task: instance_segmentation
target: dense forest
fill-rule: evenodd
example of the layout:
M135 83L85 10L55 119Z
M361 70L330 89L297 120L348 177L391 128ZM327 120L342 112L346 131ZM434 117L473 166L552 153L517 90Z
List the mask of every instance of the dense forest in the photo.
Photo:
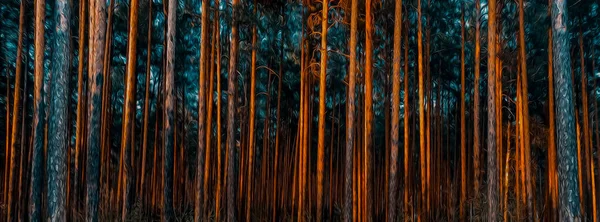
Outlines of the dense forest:
M600 0L113 0L0 0L0 142L6 147L0 150L0 221L456 221L598 221L598 186L600 179L600 112L598 108L600 69Z

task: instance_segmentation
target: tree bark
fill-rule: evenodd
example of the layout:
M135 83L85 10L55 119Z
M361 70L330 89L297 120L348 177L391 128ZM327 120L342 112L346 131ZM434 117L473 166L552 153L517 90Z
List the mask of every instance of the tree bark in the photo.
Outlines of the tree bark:
M473 112L473 158L474 180L474 192L476 199L479 195L479 179L480 171L479 167L480 155L480 129L479 125L480 119L480 112L479 108L480 104L480 95L479 91L480 85L480 30L481 23L480 21L481 15L480 2L479 0L475 0L475 5L476 9L475 14L475 38L474 73L474 89Z
M130 165L130 161L127 157L127 151L129 148L134 149L134 147L129 147L133 138L132 126L135 116L135 89L137 53L137 42L138 32L137 28L138 20L138 0L132 0L130 4L128 37L127 50L127 61L125 81L125 96L123 106L123 116L120 161L118 190L117 195L122 195L123 201L121 206L122 208L122 220L125 220L128 204L128 183L132 183L129 173Z
M372 36L373 32L372 6L371 0L365 0L365 6L366 10L365 15L365 63L364 82L365 86L364 97L364 131L363 152L364 156L363 167L363 174L362 189L364 192L363 204L365 211L362 221L368 221L370 218L369 191L369 187L368 187L370 179L369 175L370 165L370 152L373 117L373 62L373 54L372 50L373 46Z
M144 104L143 117L142 147L142 153L140 174L140 178L138 191L138 195L143 198L144 196L144 186L145 178L146 160L148 141L149 114L150 102L150 87L152 55L152 20L152 8L153 2L152 0L148 0L148 21L147 48L146 71Z
M173 201L172 197L173 193L173 160L174 156L173 154L174 146L173 142L174 136L173 129L175 124L174 115L174 99L175 53L176 17L177 2L174 0L169 0L167 7L166 37L165 39L166 43L165 86L164 90L165 100L165 104L163 112L164 129L163 130L163 182L162 213L161 221L171 221L173 216Z
M567 10L567 4L565 0L552 0L552 31L553 37L552 41L553 53L553 70L555 75L554 81L555 89L554 94L556 101L556 118L558 121L556 124L557 139L559 186L559 219L562 221L580 221L580 216L579 199L577 179L576 154L576 145L573 98L573 90L572 81L569 77L570 64L569 47L569 34L567 28L568 21Z
M344 211L343 221L353 221L351 212L353 212L352 205L352 198L353 194L352 190L352 182L358 180L352 180L353 164L353 151L355 140L354 133L355 135L355 110L356 108L355 103L356 97L355 93L356 87L356 70L357 66L356 59L357 31L358 5L358 0L352 0L351 7L351 21L349 49L350 52L348 78L348 90L347 94L348 98L346 105L346 136L345 157L344 161L345 165L344 196ZM323 74L321 79L320 92L325 86L325 78ZM325 95L323 91L320 101L324 102ZM327 24L323 24L323 29L325 30ZM323 47L322 51L326 51ZM322 130L320 126L318 130ZM323 126L323 132L324 130L324 124Z
M558 184L557 161L557 154L555 138L556 133L555 128L556 123L555 114L554 90L553 69L553 44L552 25L548 29L548 96L549 118L548 153L548 188L550 204L550 219L554 221L558 219ZM548 16L551 16L551 0L549 0L548 12Z
M32 134L33 141L32 154L32 160L30 190L29 218L33 221L38 221L42 220L42 206L43 178L44 140L44 118L43 87L44 70L43 63L44 65L45 38L44 34L45 10L45 0L37 0L35 3L35 38L34 42L35 46L34 89L33 129ZM85 8L85 3L82 2L80 7ZM80 45L83 38L80 36Z
M26 1L22 0L20 3L19 15L19 28L18 41L17 45L15 77L12 118L12 125L10 141L10 150L8 154L9 158L8 171L8 180L6 184L8 191L5 188L5 203L7 206L7 221L11 221L13 192L14 186L13 179L15 172L16 153L18 135L20 124L18 124L19 120L19 103L21 99L21 87L23 80L23 47L24 33L26 28L25 19L26 14L25 7Z
M205 110L206 100L205 96L206 90L206 76L208 61L207 49L208 43L208 13L209 15L208 9L209 1L203 0L202 3L201 28L201 35L200 39L201 45L199 66L198 113L198 146L197 157L196 180L196 194L195 199L194 220L198 221L202 220L201 216L203 207L202 208L201 195L207 195L203 190L203 186L205 159L206 154L205 151L205 127L206 121L205 123L206 108Z
M496 126L497 128L496 115L496 79L496 49L495 44L497 40L496 37L496 0L491 0L487 3L489 8L488 15L488 88L488 97L487 101L488 121L487 125L488 129L487 144L487 168L488 204L488 221L496 221L498 217L497 213L499 197L498 174L498 166L496 148L497 150Z
M236 100L236 91L237 75L236 71L237 65L238 43L239 34L238 33L238 17L240 4L240 0L232 0L232 17L231 36L230 47L229 66L228 77L227 122L227 157L228 161L227 166L227 177L226 181L227 185L227 221L235 221L235 205L234 179L235 153L236 148L235 139L235 128Z
M464 48L465 42L465 31L464 8L461 12L461 74L460 78L461 84L460 118L461 136L461 146L460 150L461 156L461 188L459 210L459 215L461 220L465 220L465 214L464 210L466 202L467 197L466 186L467 188L466 167L467 169L466 162L467 157L466 154L466 132L465 109L465 52Z
M55 29L52 60L53 62L52 71L50 107L48 125L48 160L47 169L49 181L48 182L48 219L52 221L65 221L67 217L66 212L66 176L67 140L67 121L69 94L69 73L71 61L70 52L70 29L71 7L70 1L66 0L60 1L60 0L55 3Z
M317 210L316 215L317 221L321 221L322 217L323 187L324 160L325 140L325 129L326 89L327 63L328 56L327 47L328 16L329 8L329 1L325 0L322 3L321 34L321 42L320 53L321 57L320 62L319 91L318 137L317 175L317 197L316 204ZM345 202L344 207L344 219L349 220L347 212L348 202ZM354 35L352 30L356 31L356 25L354 22L351 29L351 36ZM354 5L357 0L352 0L353 4ZM354 19L354 9L352 12L352 16ZM347 159L346 160L345 164L348 164ZM352 128L352 125L348 126ZM350 67L351 71L352 67Z
M392 221L396 220L396 212L397 208L396 204L397 178L398 154L399 138L400 91L400 75L401 69L400 64L401 60L402 14L402 0L400 0L395 2L394 15L395 13L393 44L393 56L392 79L392 97L391 130L390 152L388 190L387 220ZM405 145L405 153L406 151L406 143ZM405 81L409 80L406 77Z

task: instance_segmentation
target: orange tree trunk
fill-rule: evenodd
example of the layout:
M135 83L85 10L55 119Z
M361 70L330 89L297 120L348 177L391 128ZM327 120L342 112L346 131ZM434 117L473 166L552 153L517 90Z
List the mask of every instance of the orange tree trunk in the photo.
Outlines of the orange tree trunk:
M33 132L32 136L33 140L32 156L32 160L29 203L29 218L32 220L41 220L42 212L43 173L44 171L43 166L44 152L43 148L44 144L44 120L43 116L44 110L44 104L42 101L44 70L43 63L45 43L44 32L45 8L45 0L35 1L35 38L34 42L35 46L34 89L34 101ZM80 55L79 66L80 64L80 79L83 72L83 65L81 62L84 55ZM83 0L82 5L84 11L85 4ZM80 41L79 45L84 45ZM80 40L85 39L81 36Z
M352 182L358 180L352 180L353 164L353 151L356 140L354 136L356 132L355 127L356 122L355 117L355 103L356 97L355 93L356 87L356 71L357 65L356 61L357 29L358 7L358 0L352 0L351 10L352 8L351 17L350 42L349 45L350 51L348 79L349 84L347 93L348 99L346 103L346 138L345 157L344 164L345 162L344 199L343 221L348 221L352 220L352 199L353 194L352 190ZM325 81L323 77L321 89L322 91ZM323 96L320 101L324 100L324 91Z
M467 186L466 169L467 168L466 163L467 156L466 155L466 131L465 108L465 53L464 49L465 39L465 30L464 9L461 13L461 74L460 78L461 84L460 118L461 136L461 145L460 149L461 157L461 189L460 196L459 213L461 220L465 220L465 214L464 210L466 202L467 197L466 188Z
M235 206L234 199L235 201L234 182L234 175L235 147L235 129L236 99L236 88L237 76L236 72L238 48L238 40L239 36L238 31L238 12L240 5L239 0L232 0L232 22L230 46L229 67L228 76L227 123L227 156L228 162L226 166L227 168L227 176L226 180L227 186L227 221L235 221Z
M328 57L327 48L327 39L328 19L329 1L324 0L322 3L321 38L321 47L320 51L321 55L319 85L319 105L318 128L318 145L317 168L317 199L316 204L317 210L316 215L317 221L321 221L322 216L323 188L324 157L325 143L325 127L326 89L327 61ZM356 23L354 25L352 30L356 31ZM348 210L346 204L343 210ZM353 0L353 5L356 0ZM351 34L352 37L355 34Z
M198 107L198 141L197 162L198 164L196 170L196 186L194 216L195 220L197 221L201 220L202 211L201 200L202 200L201 195L207 195L203 190L204 169L205 145L205 118L206 112L205 107L206 77L206 73L208 62L207 56L208 36L208 9L209 1L203 0L202 3L201 28L201 43L199 67L199 74Z
M173 214L173 192L172 188L173 180L173 154L174 146L173 142L174 136L173 130L175 122L173 117L174 113L174 79L175 73L174 69L175 57L175 24L177 4L175 0L168 0L167 5L166 39L165 37L166 45L166 58L165 62L164 91L163 128L163 141L162 180L162 216L161 221L168 221L172 220Z
M488 113L488 121L487 125L488 129L487 144L487 182L488 190L487 194L488 198L488 221L496 221L498 217L497 213L499 197L498 173L498 166L496 150L497 149L496 130L497 125L496 118L496 104L495 100L496 82L496 69L495 65L496 61L496 51L495 42L497 41L496 36L496 0L490 0L488 3L489 10L488 15L488 46L488 95L487 101Z

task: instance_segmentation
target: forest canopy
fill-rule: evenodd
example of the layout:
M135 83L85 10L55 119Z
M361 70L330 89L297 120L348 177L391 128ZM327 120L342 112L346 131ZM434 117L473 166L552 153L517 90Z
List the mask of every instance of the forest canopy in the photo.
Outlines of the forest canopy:
M303 221L598 221L600 123L598 86L600 54L600 2L591 0L144 0L0 0L0 142L6 147L0 150L0 217L7 221Z

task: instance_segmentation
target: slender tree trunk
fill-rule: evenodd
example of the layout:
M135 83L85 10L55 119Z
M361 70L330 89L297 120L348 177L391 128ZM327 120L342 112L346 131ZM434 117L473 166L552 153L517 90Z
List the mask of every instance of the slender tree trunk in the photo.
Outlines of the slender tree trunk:
M397 176L398 156L399 136L400 90L400 74L401 70L400 63L401 59L402 15L402 0L400 0L395 2L395 19L394 23L393 50L392 84L392 98L391 131L389 171L388 190L387 221L392 221L396 220L396 212L397 208L396 206ZM406 144L405 146L405 153L406 151Z
M356 87L356 70L357 66L356 59L357 31L358 5L358 0L352 0L351 7L351 18L350 41L349 45L350 51L349 65L348 80L349 84L347 93L348 97L346 105L346 136L345 159L344 161L345 165L344 200L343 221L352 221L351 211L355 211L352 208L352 182L357 180L352 180L353 162L353 151L355 140L354 133L355 135L355 103L356 97L355 93ZM322 74L321 80L320 90L324 89L325 85L325 76ZM323 92L320 100L323 104L325 98L324 91ZM323 108L322 107L324 117L324 103ZM325 32L326 24L323 27Z
M238 16L240 4L240 0L232 0L232 23L231 30L230 53L229 60L228 83L227 127L227 154L228 162L226 166L227 168L227 177L226 181L227 185L227 221L235 221L235 205L234 201L235 197L234 186L234 180L235 152L236 148L235 143L235 128L236 98L236 88L237 76L236 69L237 65L238 43L239 34L238 33Z
M419 87L418 91L419 105L419 130L420 134L419 138L420 142L419 144L420 150L420 162L421 182L420 207L419 216L418 214L419 219L425 219L423 214L424 212L425 190L427 185L426 182L426 155L425 151L426 147L426 134L425 117L424 94L425 86L424 88L423 56L423 45L422 40L423 36L422 29L422 23L421 19L422 15L421 10L421 0L418 0L417 17L417 33L418 57L417 61L418 69L418 83Z
M165 103L163 114L164 127L163 132L163 179L162 216L161 221L171 221L173 216L173 188L173 154L174 146L173 142L174 136L173 130L175 123L173 116L174 114L174 99L175 55L176 15L177 3L175 0L169 0L167 6L166 39L165 37L166 45L165 88L164 87Z
M408 58L409 45L408 36L408 29L410 22L406 20L406 29L404 33L404 42L405 46L404 53L404 113L404 210L403 212L405 216L405 221L409 221L408 220L411 213L410 195L411 175L410 166L411 160L410 143L409 139L410 135L409 120L410 115L409 96L409 76L408 65L409 67Z
M523 141L525 157L525 175L527 179L526 184L527 204L528 220L534 220L533 203L533 197L531 167L529 128L529 117L528 100L527 67L527 60L525 40L524 9L523 0L519 0L519 52L521 76L521 83L520 87L522 88L522 112L523 120L522 118L523 128Z
M218 113L216 117L217 127L216 135L217 139L217 146L216 144L217 152L217 182L215 194L215 221L220 221L221 201L222 176L222 172L221 168L222 164L221 157L222 157L221 144L221 117L220 113L222 112L221 107L221 62L220 27L220 23L219 10L216 10L216 14L215 16L217 20L216 29L216 40L217 54L216 71L215 75L217 83L216 82L217 96L217 113ZM220 0L216 0L216 5L220 6Z
M44 163L43 162L44 155L43 151L44 141L43 131L44 123L44 112L43 93L44 65L45 38L44 33L45 11L45 0L39 0L35 2L35 38L34 42L35 46L34 89L33 129L32 134L33 141L32 154L31 180L30 184L29 209L29 219L33 221L38 221L42 220L42 200ZM86 4L82 2L82 11ZM80 45L82 38L80 36ZM83 63L79 66L83 67Z
M208 157L205 152L205 124L206 124L205 120L206 110L205 111L206 100L205 96L206 90L206 76L208 61L207 49L208 43L208 32L209 28L208 23L208 17L209 13L208 11L209 1L203 0L202 3L201 28L201 35L200 39L201 43L199 67L198 112L198 146L197 157L196 180L196 192L195 201L194 220L198 221L202 220L201 216L203 207L201 201L202 200L201 195L205 195L207 194L203 189L207 189L203 185L205 161L205 157Z
M474 73L474 84L473 117L473 158L474 180L474 188L475 198L478 198L479 194L479 179L480 171L479 167L480 155L480 129L479 125L480 119L480 113L479 109L480 103L480 95L479 91L480 85L480 42L480 28L481 24L480 19L481 15L480 2L479 0L475 0L475 5L476 9L475 14L475 38Z
M466 162L467 158L466 153L466 137L465 102L465 52L464 48L465 42L465 30L464 9L462 9L461 14L461 74L460 78L461 84L460 118L461 136L461 151L460 149L461 157L461 188L459 210L460 219L465 220L465 208L467 196L466 186L467 188L466 167L467 169Z
M5 201L4 202L7 206L7 221L11 221L13 190L13 185L16 161L15 157L16 155L17 142L20 123L19 125L19 103L21 99L21 88L23 76L23 47L24 33L26 28L25 25L25 7L26 1L22 0L20 3L19 15L19 30L17 47L15 79L14 90L12 118L12 125L10 141L10 152L6 155L9 155L8 175L8 179L7 183L8 191L5 190Z
M552 0L552 35L553 59L554 83L556 87L554 93L556 101L556 118L558 121L556 125L557 139L559 185L559 217L561 221L571 221L580 220L580 210L578 205L579 201L577 178L576 155L576 142L573 101L573 90L572 81L569 77L570 64L569 47L569 36L567 28L568 21L567 10L567 3L563 0Z
M136 56L138 32L137 28L138 20L138 0L132 0L130 4L128 37L127 50L127 61L125 83L125 95L123 107L123 122L122 127L121 150L119 165L119 179L117 195L122 195L123 201L121 206L122 208L121 220L125 220L128 204L128 182L131 178L129 174L130 164L127 155L127 151L131 143L133 137L132 124L134 124L135 113L135 92L136 68L136 64L137 56ZM129 148L134 149L134 147Z
M256 80L256 56L257 50L256 46L257 36L256 23L252 29L252 43L250 79L250 106L248 132L249 137L248 148L248 167L247 176L248 184L247 182L246 205L246 222L251 220L250 216L252 200L252 193L257 192L251 187L254 183L253 174L254 169L255 129L255 114ZM254 14L256 17L256 6L255 4L254 10ZM255 0L254 3L256 4Z
M557 219L558 203L558 185L557 162L557 153L555 138L555 105L554 101L553 62L553 40L552 29L551 25L548 29L548 96L549 118L548 153L548 188L550 204L550 218L553 222ZM548 16L551 16L551 0L549 0Z
M499 218L497 214L499 193L498 178L498 165L496 157L497 142L496 139L496 129L497 125L496 118L496 100L495 96L496 88L496 51L495 42L497 41L496 36L496 0L491 0L487 3L489 8L488 15L488 85L488 97L487 101L488 121L487 125L488 129L487 144L487 166L488 206L488 221L495 221Z
M363 221L368 221L370 218L369 189L368 184L369 186L370 177L369 173L370 167L370 152L372 128L373 116L372 111L373 113L373 72L372 68L373 63L372 52L373 43L372 41L373 25L371 0L365 0L365 6L366 10L365 15L365 28L366 32L365 43L365 68L364 81L365 85L364 100L364 139L363 152L364 156L363 171L363 182L362 189L364 192L363 205L366 210L363 217Z
M587 85L587 75L585 71L585 62L583 42L583 33L580 27L579 36L580 65L581 75L581 89L582 111L582 118L583 128L582 127L583 134L583 142L585 150L584 152L587 154L586 161L593 162L592 158L593 158L591 146L591 139L589 123L590 118L589 117ZM593 172L593 167L587 170L587 175L586 176L588 180L588 186L591 182L591 186L595 186L591 172ZM592 207L592 212L593 220L596 221L596 214L595 207ZM592 204L595 205L595 201L592 201ZM586 168L587 167L583 167L582 171ZM586 198L582 196L583 200ZM587 188L590 189L589 185Z
M318 128L318 145L317 168L317 197L316 204L317 210L316 215L317 221L322 221L323 184L324 162L325 140L325 125L326 121L325 117L326 103L326 86L327 64L328 55L327 48L328 15L329 7L328 8L329 1L322 1L321 35L321 43L320 52L321 56L320 65L319 88L319 105ZM347 212L348 208L347 202L345 202L344 209L344 220L349 220ZM356 25L354 22L351 31L351 35L354 35L352 30L356 31ZM358 0L352 0L354 6ZM354 19L354 9L353 7L352 16ZM351 62L350 66L352 66L352 57ZM350 129L353 125L349 125ZM347 160L345 164L349 164ZM348 140L353 137L347 138ZM351 42L353 41L351 36ZM352 67L350 67L351 71Z
M281 127L280 123L281 119L281 104L282 82L283 71L284 53L284 42L282 37L280 45L280 51L279 72L277 77L278 79L277 107L277 111L275 147L274 146L275 151L273 173L273 187L272 214L272 221L275 222L277 218L277 207L276 203L278 186L277 185L278 175L281 171L280 172L278 167L279 157L279 148L281 132ZM331 171L332 167L330 162L330 186L331 184ZM333 134L331 134L332 142L333 140ZM331 146L330 149L331 152L333 146ZM333 120L332 122L332 130L333 128ZM333 105L335 106L335 100ZM335 111L334 113L334 119L335 117ZM330 155L330 161L331 159L331 153ZM331 200L330 205L331 207ZM319 213L319 211L316 212Z
M207 94L205 99L207 107L206 115L206 128L205 133L206 147L205 162L204 185L203 205L205 209L209 208L208 203L208 193L209 189L208 184L211 167L210 169L211 162L210 161L211 154L210 150L212 143L211 139L212 133L212 125L213 105L214 85L215 53L215 48L218 48L215 44L216 39L218 34L217 28L218 22L218 14L215 10L211 40L210 61L210 66L208 74L207 72L208 77L209 87L207 90ZM183 159L185 158L182 154L181 157ZM187 133L184 132L184 138ZM205 213L210 213L206 210L205 210ZM209 218L210 214L205 217ZM214 167L212 170L214 171Z
M145 86L144 106L143 115L142 150L140 177L138 192L139 197L144 197L144 188L146 164L146 160L148 141L148 128L149 122L150 94L150 85L151 73L152 43L152 7L153 3L152 0L148 0L148 23L147 46L146 73Z

